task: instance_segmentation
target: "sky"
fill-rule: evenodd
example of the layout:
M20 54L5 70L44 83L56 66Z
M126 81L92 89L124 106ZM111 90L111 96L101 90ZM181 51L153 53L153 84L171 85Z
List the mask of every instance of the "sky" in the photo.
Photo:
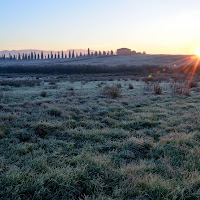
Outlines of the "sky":
M151 54L193 54L200 50L200 0L69 0L0 0L0 50L14 50L29 49L52 50L83 49L89 48L95 50L117 50L117 48L126 47L138 51L145 51Z

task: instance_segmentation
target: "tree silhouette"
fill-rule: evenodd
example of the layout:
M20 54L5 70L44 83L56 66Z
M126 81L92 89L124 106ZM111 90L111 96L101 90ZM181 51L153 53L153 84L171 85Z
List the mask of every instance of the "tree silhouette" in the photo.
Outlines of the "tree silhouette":
M103 55L102 54L100 50L99 52L99 56Z
M80 57L82 57L82 52L80 52Z
M71 51L69 51L69 58L71 58Z
M35 61L36 59L37 55L36 57L36 52L34 52L34 57Z
M104 57L106 54L106 52L104 50L103 53Z
M31 59L33 59L33 52L31 52Z
M88 47L88 56L90 56L90 49Z
M40 57L40 56L39 53L37 58L39 61Z
M109 56L109 50L107 53L107 56Z
M60 59L60 55L58 51L58 59Z
M98 54L96 50L95 52L95 56L99 55Z
M23 61L25 58L25 56L23 52L22 59Z
M53 59L53 53L51 51L51 59Z
M21 60L21 57L19 52L18 56L18 60Z
M43 50L41 53L41 59L43 59Z
M76 53L76 59L78 57L78 53Z
M54 58L55 60L56 58L56 52Z
M62 49L62 60L64 58L64 54Z
M74 58L75 57L74 50L73 50L72 54L72 58Z
M112 49L111 51L111 55L114 55L114 53Z
M67 54L65 54L65 58L67 58Z

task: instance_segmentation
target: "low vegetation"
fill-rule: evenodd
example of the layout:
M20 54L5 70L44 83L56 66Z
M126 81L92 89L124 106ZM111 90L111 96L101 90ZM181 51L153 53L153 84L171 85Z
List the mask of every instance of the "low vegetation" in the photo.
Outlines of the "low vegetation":
M39 80L41 84L20 84L17 88L13 81L23 78L15 76L10 84L10 77L2 76L0 82L8 84L0 84L0 199L27 200L51 199L56 200L68 199L73 200L109 200L114 199L118 200L133 199L181 199L200 199L200 120L199 116L200 110L200 90L197 77L194 78L195 83L188 88L190 95L186 95L185 91L188 85L183 82L183 75L178 74L152 75L142 73L136 76L131 74L108 74L103 76L95 75L51 76L23 77L26 81Z

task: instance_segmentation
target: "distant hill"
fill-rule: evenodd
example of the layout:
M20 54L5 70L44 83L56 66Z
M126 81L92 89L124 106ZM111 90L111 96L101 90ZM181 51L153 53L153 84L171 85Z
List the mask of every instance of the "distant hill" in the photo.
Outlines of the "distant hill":
M52 53L51 52L54 54L56 54L54 53L58 54L58 51L49 51L42 50L32 49L26 49L24 50L15 50L7 51L9 50L0 51L0 57L5 54L6 58L7 56L8 58L9 54L14 55L18 55L19 53L21 54L25 53L23 54L30 54L31 52L35 52L37 54L39 53L40 55L42 51L44 52L44 56L49 56L47 55ZM71 52L71 54L73 50L74 50L75 54L75 56L77 52L79 56L80 52L83 54L87 54L88 52L88 50L82 49L68 49L68 50L63 51L65 56L66 53L68 57L69 53L70 50ZM91 54L93 52L94 54L95 50L90 50ZM60 52L60 56L62 51L59 51Z

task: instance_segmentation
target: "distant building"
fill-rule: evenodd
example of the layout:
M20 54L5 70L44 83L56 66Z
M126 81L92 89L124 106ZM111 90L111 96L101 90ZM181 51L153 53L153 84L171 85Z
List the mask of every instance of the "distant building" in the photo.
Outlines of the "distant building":
M119 48L121 49L117 49L117 55L131 55L131 49L125 48Z
M119 48L121 49L117 49L117 55L130 55L139 54L143 54L141 52L137 52L133 50L133 52L131 49L125 48ZM146 54L145 50L143 53L144 54Z
M137 52L136 51L132 51L131 54L137 54Z

